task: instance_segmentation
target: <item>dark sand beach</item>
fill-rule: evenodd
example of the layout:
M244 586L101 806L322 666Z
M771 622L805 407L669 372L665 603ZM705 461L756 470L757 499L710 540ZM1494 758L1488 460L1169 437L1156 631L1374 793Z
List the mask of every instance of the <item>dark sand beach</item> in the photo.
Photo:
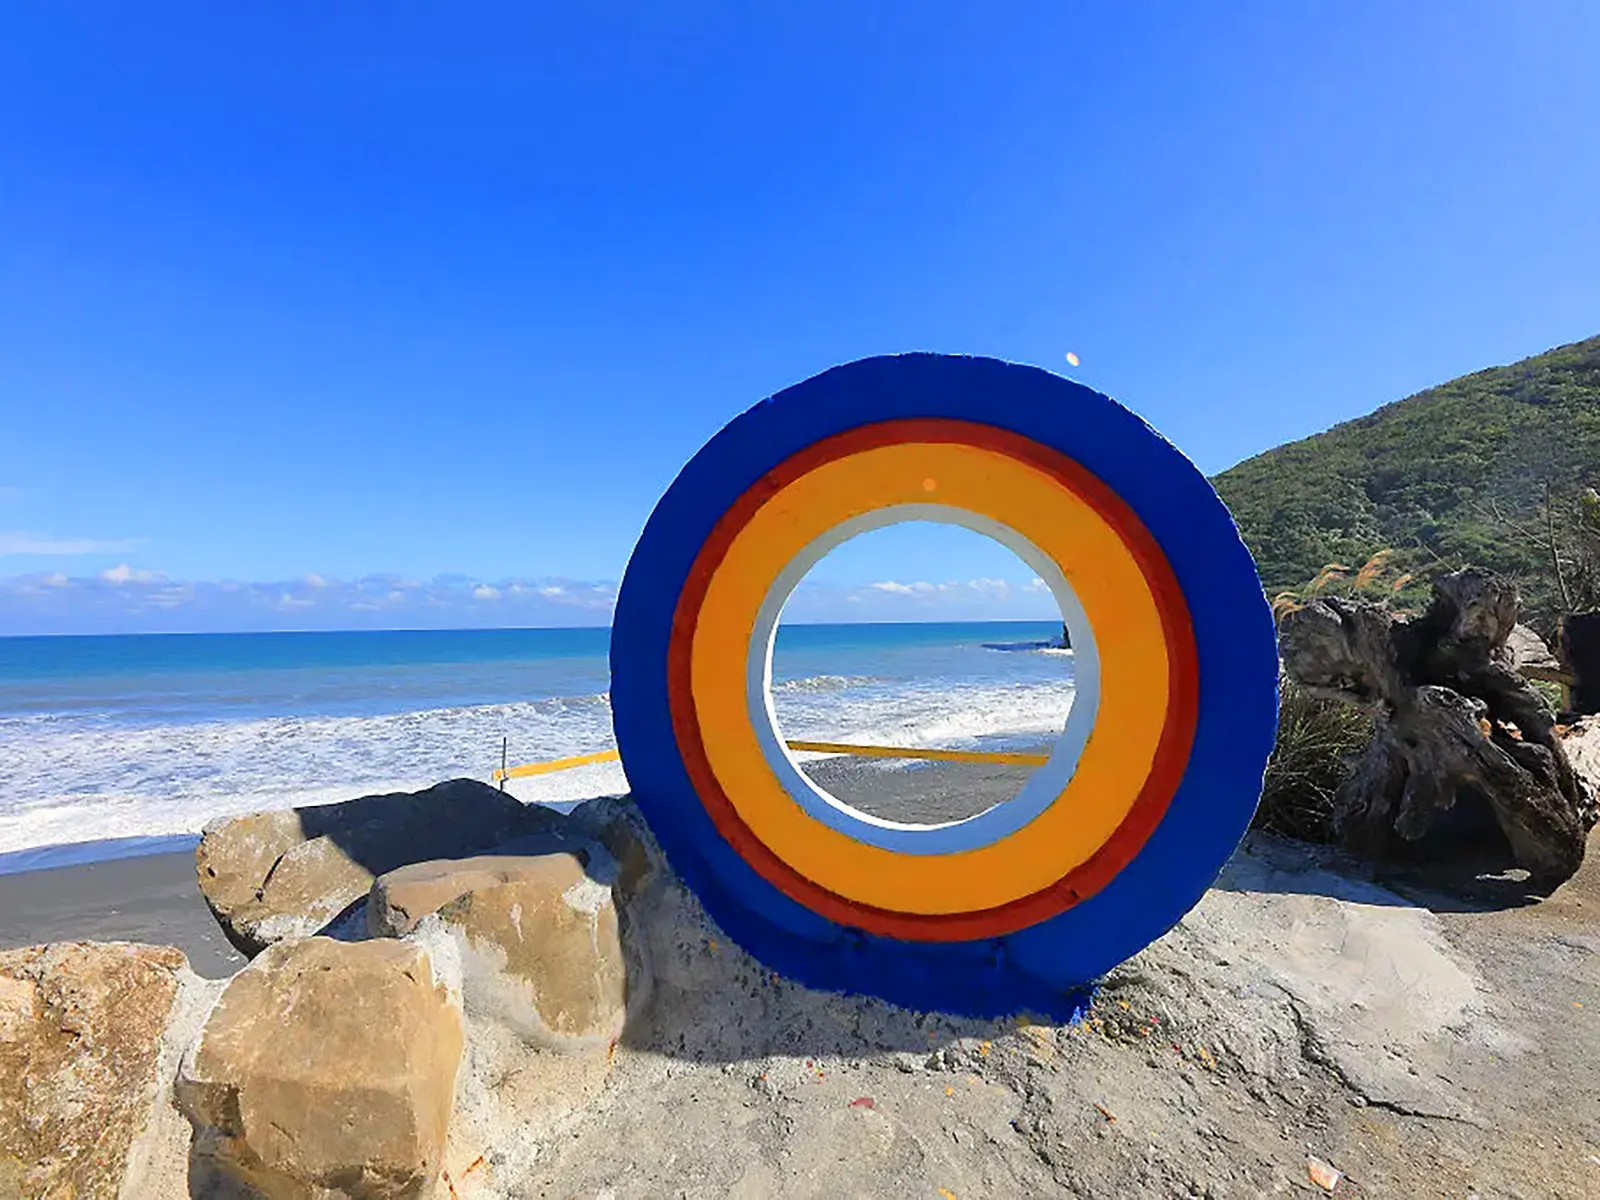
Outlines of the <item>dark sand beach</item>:
M58 941L130 941L172 945L186 952L196 972L209 979L230 976L246 959L227 942L198 891L193 853L171 852L0 876L0 949Z
M0 875L0 949L67 940L135 941L177 946L187 954L195 971L206 978L226 978L247 960L226 941L197 889L193 852L183 850ZM907 767L897 762L835 758L807 765L807 774L839 798L884 818L935 823L972 815L1014 795L1033 769L1024 767L937 763Z

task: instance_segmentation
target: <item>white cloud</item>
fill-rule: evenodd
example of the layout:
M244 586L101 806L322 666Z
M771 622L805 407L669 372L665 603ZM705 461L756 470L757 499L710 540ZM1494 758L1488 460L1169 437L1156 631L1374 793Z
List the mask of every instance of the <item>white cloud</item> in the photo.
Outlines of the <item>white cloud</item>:
M166 586L151 594L148 598L149 603L160 609L172 609L188 603L194 596L194 587L184 584Z
M614 586L561 579L506 579L483 584L466 576L449 576L418 584L396 575L371 575L350 581L323 576L319 587L307 575L275 582L185 582L122 562L102 572L0 575L0 634L231 630L298 628L459 628L479 626L560 626L605 624L614 603Z
M308 573L302 577L301 582L306 586L313 588L324 588L328 586L327 581L320 575L316 573Z
M131 582L146 583L155 581L158 577L155 572L148 570L131 568L128 564L124 563L100 572L99 578L118 585Z
M929 598L936 597L955 599L1007 599L1012 593L1012 585L1006 580L994 578L982 578L968 581L948 581L937 584L927 581L904 583L896 581L879 581L867 585L867 590L889 595Z
M132 549L141 544L143 539L56 538L23 532L0 532L0 555L31 556L70 556L117 552Z

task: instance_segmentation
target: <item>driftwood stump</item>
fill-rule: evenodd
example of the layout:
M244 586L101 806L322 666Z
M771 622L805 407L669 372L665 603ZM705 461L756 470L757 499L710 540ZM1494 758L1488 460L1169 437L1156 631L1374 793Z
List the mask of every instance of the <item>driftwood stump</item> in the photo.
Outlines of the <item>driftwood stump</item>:
M1551 887L1570 877L1582 862L1586 836L1597 816L1592 797L1574 771L1554 731L1555 716L1544 698L1512 668L1506 642L1517 620L1519 599L1513 585L1487 572L1471 569L1439 577L1429 609L1419 617L1401 617L1374 603L1335 598L1319 599L1286 614L1280 622L1280 644L1287 676L1310 690L1366 706L1377 717L1376 735L1335 797L1334 827L1344 842L1359 853L1384 859L1396 849L1395 838L1417 843L1460 801L1489 807L1517 862L1539 884Z

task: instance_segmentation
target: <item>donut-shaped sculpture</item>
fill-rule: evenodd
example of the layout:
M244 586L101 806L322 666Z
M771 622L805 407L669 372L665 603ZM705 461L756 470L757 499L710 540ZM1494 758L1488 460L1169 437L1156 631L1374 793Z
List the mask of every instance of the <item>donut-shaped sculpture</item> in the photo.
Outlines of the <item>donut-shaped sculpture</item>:
M633 796L675 870L727 933L767 966L812 987L868 994L911 1007L983 1016L1026 1010L1061 1017L1077 1010L1088 984L1168 930L1199 900L1245 832L1256 805L1276 726L1278 660L1273 621L1253 563L1226 508L1193 464L1141 420L1105 396L1041 370L987 359L919 354L868 359L831 370L760 403L725 427L685 467L648 520L619 591L611 645L613 727ZM1075 649L1075 698L1057 746L1016 797L965 820L927 827L888 821L851 808L809 783L776 731L769 683L777 618L795 585L824 554L851 536L902 520L947 521L993 537L1029 564L1057 598Z

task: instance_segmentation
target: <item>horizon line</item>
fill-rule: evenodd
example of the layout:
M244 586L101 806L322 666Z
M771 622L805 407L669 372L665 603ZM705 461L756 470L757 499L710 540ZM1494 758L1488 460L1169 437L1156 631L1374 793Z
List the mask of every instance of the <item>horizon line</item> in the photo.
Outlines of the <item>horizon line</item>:
M0 641L50 638L255 636L424 633L560 632L574 630L610 630L612 624L595 625L418 627L328 629L215 630L0 633ZM797 627L1030 624L1060 624L1059 618L1048 617L1030 618L1006 617L985 619L918 620L797 621L779 623Z

